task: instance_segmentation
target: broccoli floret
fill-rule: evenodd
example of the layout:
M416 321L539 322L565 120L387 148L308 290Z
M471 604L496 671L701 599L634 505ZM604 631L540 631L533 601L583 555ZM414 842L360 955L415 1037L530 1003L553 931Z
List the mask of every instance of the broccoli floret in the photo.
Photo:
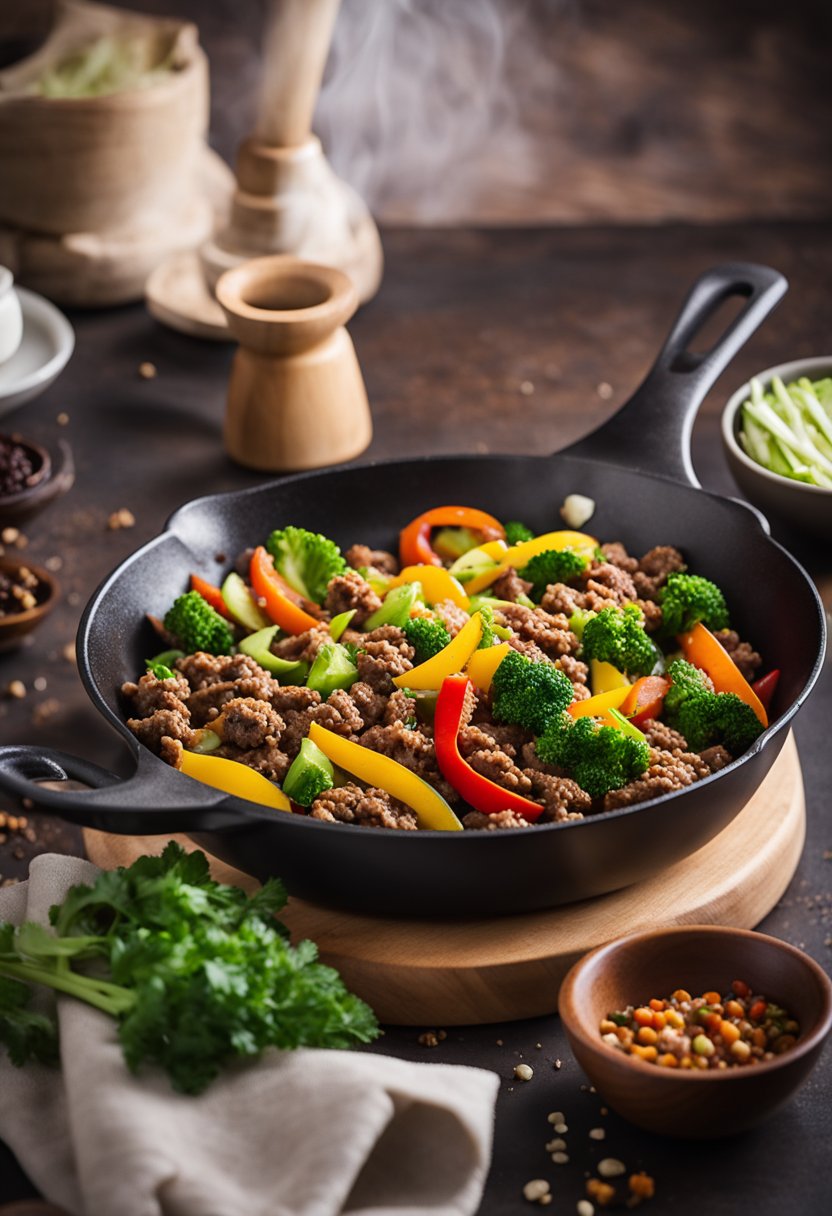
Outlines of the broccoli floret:
M647 743L612 727L600 726L589 716L572 719L567 713L562 713L551 721L546 731L535 741L536 751L541 761L565 769L582 788L593 797L601 797L611 790L620 788L636 778L648 768L650 760L650 749Z
M667 671L672 683L664 699L664 716L669 725L683 734L690 749L698 752L721 741L734 756L743 753L763 730L763 726L750 706L734 693L716 693L708 675L683 659L671 661Z
M319 604L325 599L328 585L332 578L346 570L347 566L339 548L333 541L323 536L295 526L288 526L283 529L273 531L266 542L266 548L274 558L275 568L291 587L304 597Z
M585 558L569 548L561 550L547 550L532 557L528 564L518 572L521 578L532 583L531 598L539 601L549 584L566 583L575 578L585 570L588 564Z
M535 533L523 523L518 521L509 521L504 524L506 542L511 546L515 545L534 538Z
M723 744L733 756L741 755L762 732L763 726L752 708L734 693L721 693L716 696L718 707L718 720Z
M289 769L283 783L283 793L299 805L306 807L310 806L320 794L333 787L334 781L334 773L332 764L328 758L314 742L308 738L303 738L299 752Z
M190 591L178 597L163 619L165 629L176 637L188 653L202 651L213 654L230 654L233 647L233 637L227 621L209 605L198 592Z
M571 703L574 693L569 678L550 662L535 662L511 649L497 668L492 681L493 713L496 720L516 724L537 735L543 733L551 720L559 715Z
M450 643L451 637L444 623L434 616L421 616L408 619L402 627L408 641L416 650L416 663L420 664L428 660Z
M660 594L663 617L663 629L673 635L686 632L700 622L713 631L729 628L729 615L723 592L712 582L701 576L676 572L669 575L666 583Z
M611 606L603 609L595 616L585 622L582 637L582 658L607 662L619 670L628 674L649 674L655 666L658 656L657 649L645 631L641 611L634 605L630 604L622 608Z

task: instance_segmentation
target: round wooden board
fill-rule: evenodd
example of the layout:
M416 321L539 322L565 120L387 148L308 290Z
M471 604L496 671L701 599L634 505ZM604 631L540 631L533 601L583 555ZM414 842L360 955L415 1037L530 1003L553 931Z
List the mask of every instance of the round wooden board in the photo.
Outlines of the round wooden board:
M610 895L537 913L460 922L379 919L323 908L292 899L283 917L296 940L305 936L317 942L323 960L339 969L347 985L371 1005L383 1023L405 1025L458 1025L509 1021L555 1012L559 985L572 963L592 948L627 933L662 926L703 923L750 928L759 922L781 897L796 868L805 838L805 808L801 770L794 738L790 735L764 783L734 821L704 848L649 880ZM85 837L89 858L104 868L128 864L141 854L160 852L167 837L120 837L86 829ZM215 860L212 869L216 878L252 888L256 881ZM430 882L426 875L425 898L430 899ZM196 847L187 838L178 837L187 848Z

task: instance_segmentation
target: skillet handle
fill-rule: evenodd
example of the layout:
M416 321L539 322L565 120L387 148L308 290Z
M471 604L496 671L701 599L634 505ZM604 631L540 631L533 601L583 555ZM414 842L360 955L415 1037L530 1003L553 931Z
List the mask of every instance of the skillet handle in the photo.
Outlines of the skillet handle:
M786 277L770 267L749 263L727 263L706 271L694 284L654 364L641 386L610 420L560 453L601 460L639 472L659 473L697 488L700 484L691 464L690 437L697 410L712 384L788 289ZM688 348L704 324L723 302L737 295L747 301L722 335L707 352L695 352Z
M215 831L244 825L248 820L236 800L177 771L144 749L139 749L136 773L124 780L95 764L57 750L19 745L0 746L0 790L22 799L29 799L35 807L73 823L122 835L152 835L194 831ZM47 789L39 782L79 781L93 788L84 791Z

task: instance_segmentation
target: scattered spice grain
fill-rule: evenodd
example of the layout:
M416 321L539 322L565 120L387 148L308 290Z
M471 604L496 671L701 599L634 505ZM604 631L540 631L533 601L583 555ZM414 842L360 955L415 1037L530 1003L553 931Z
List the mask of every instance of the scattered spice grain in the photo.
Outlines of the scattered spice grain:
M108 519L107 528L112 531L131 528L135 526L136 520L132 512L127 508L121 508L111 513Z
M533 1077L534 1073L532 1068L528 1064L522 1063L515 1066L514 1071L515 1077L523 1081L530 1081Z
M551 1201L551 1188L549 1183L543 1179L533 1179L526 1183L523 1188L523 1196L528 1202L547 1203Z
M144 361L139 365L138 372L140 378L147 380L154 379L157 375L157 369L156 365L149 361Z

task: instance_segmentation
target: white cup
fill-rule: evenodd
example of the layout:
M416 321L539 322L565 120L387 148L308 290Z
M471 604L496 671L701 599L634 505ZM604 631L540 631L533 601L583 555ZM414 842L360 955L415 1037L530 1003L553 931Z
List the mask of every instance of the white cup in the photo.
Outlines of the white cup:
M8 268L0 266L0 364L8 360L16 351L21 343L23 331L23 322L19 299L13 285L13 276Z

